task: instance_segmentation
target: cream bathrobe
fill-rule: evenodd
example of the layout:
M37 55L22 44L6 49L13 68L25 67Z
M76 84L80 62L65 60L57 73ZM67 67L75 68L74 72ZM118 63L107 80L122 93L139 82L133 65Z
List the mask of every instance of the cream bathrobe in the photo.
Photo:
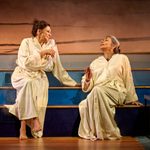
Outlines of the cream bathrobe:
M117 105L121 105L132 102L132 101L136 101L139 99L138 98L135 92L135 87L134 87L130 64L128 59L126 55L120 54L114 54L110 60L108 61L102 56L96 59L91 63L90 68L92 72L92 77L90 81L90 85L86 91L83 92L90 92L85 100L81 101L79 105L80 114L81 120L79 127L78 133L80 137L87 139L95 140L98 139L118 139L121 137L119 129L116 124L115 119L114 121L115 110L115 106ZM85 74L82 79L82 89L85 81Z
M57 47L54 40L52 39L46 44L44 44L41 48L41 46L36 38L27 38L22 41L18 53L17 65L18 65L15 69L12 75L11 81L13 86L17 91L16 103L14 105L8 106L6 107L9 107L9 112L16 116L21 120L27 120L32 118L39 117L40 122L42 127L42 131L38 132L32 133L34 137L41 137L43 133L43 128L46 108L48 101L48 89L49 85L47 77L45 71L52 71L53 75L64 84L70 86L75 86L76 82L72 79L64 69L61 64L59 56ZM50 49L48 48L53 48L55 51L55 55L53 59L50 55L49 58L42 58L41 60L40 54L39 52L46 49Z

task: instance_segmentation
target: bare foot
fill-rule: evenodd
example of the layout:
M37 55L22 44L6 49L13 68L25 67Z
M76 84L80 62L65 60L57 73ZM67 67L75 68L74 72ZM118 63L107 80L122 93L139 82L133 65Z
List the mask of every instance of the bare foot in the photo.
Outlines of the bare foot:
M22 129L20 129L20 134L19 138L20 140L24 140L28 139L27 134L26 136L26 131Z
M21 122L20 134L19 138L20 140L24 140L28 138L26 134L26 122L27 121L23 120Z
M25 135L20 135L19 138L21 140L25 140L29 138Z
M38 118L34 118L36 119L33 119L33 126L32 131L35 132L41 131L41 126Z

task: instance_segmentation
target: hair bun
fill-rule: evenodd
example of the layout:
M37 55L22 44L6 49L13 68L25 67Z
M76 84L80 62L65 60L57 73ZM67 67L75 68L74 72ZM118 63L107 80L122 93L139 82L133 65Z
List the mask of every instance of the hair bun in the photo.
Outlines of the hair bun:
M38 24L40 21L38 19L34 19L33 22L33 24Z

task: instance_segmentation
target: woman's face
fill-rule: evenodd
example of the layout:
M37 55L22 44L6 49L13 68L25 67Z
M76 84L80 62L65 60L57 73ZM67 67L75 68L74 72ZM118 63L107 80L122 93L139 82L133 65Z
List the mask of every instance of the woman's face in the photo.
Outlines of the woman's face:
M51 35L52 37L51 30L50 26L48 26L43 29L39 31L39 34L40 40L44 42L45 43L47 43L51 37Z
M100 48L102 51L107 50L112 50L114 47L112 41L110 37L107 37L103 39L100 44Z

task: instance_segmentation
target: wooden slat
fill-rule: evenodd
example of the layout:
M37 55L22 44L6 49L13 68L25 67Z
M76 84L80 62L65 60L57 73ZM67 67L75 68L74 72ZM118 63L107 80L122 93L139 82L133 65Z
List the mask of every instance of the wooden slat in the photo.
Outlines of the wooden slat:
M62 87L58 86L60 87L55 87L53 86L54 87L49 87L50 90L60 90L64 89L65 90L66 89L67 90L71 89L69 90L77 89L81 89L81 86L80 83L78 87L69 87L63 86L65 87L61 86ZM13 90L15 89L11 86L2 86L4 87L0 87L0 90ZM149 89L150 87L150 86L135 86L136 89Z
M54 87L49 87L50 90L54 90L58 89L56 90L67 89L65 90L69 89L67 90L72 89L70 90L77 89L81 89L81 85L78 87L67 87L63 86L65 87L60 86L62 87L58 86L60 87L56 87L52 86ZM15 89L11 86L12 87L8 86L2 86L4 87L0 87L0 90L13 90ZM135 88L139 89L140 88L149 89L150 87L150 86L135 86Z
M99 52L85 52L87 51L83 52L85 51L79 52L63 52L63 51L58 54L63 55L100 55L103 53ZM17 55L18 53L18 49L13 49L15 50L3 50L5 51L1 50L0 51L0 55ZM150 52L142 52L142 49L139 53L139 51L135 52L125 52L122 54L134 54L132 55L136 54L140 54L138 55L145 54L150 54Z
M78 110L79 106L77 105L48 105L47 108L50 109L68 109L77 108ZM121 105L119 106L114 106L117 108L141 108L145 106L133 105ZM0 105L0 108L7 108L3 105ZM150 107L150 105L147 105L147 107Z
M150 71L150 68L133 68L130 70L135 71ZM66 69L68 68L64 69L67 71L76 72L84 72L84 70L82 69L72 69L74 68ZM13 69L8 69L2 68L1 67L0 72L12 72L15 70Z
M57 44L59 48L60 55L83 55L102 54L102 51L99 50L99 44L101 39L92 39L94 38L88 39L87 36L87 29L81 29L79 32L78 29L74 29L70 30L68 28L66 31L69 35L71 32L75 32L75 34L78 32L76 39L75 36L71 37L69 37L63 40L58 37L57 41L58 40ZM132 37L134 38L120 38L122 42L121 43L122 53L127 54L150 54L149 48L150 44L149 42L150 38L150 37L141 37L137 38L137 40L141 42L137 42L136 41L136 38ZM28 37L31 35L28 35L30 30L26 31L27 32L25 35L24 30L27 28L22 28L18 34L18 28L17 26L15 30L13 27L13 32L8 36L8 34L4 36L6 36L8 40L6 41L9 43L4 43L4 42L1 37L0 46L0 54L7 55L17 54L21 40L24 37ZM7 29L8 28L1 30L2 33L0 34L6 34L4 31L6 30L12 29L12 26L10 29L10 27ZM95 34L97 34L96 29L95 31L93 28L92 32L96 32ZM82 31L84 36L82 38L81 35L81 31ZM13 40L13 44L9 42ZM137 45L133 44L135 41ZM23 35L19 34L23 32ZM71 40L67 39L69 38L73 39ZM97 37L97 35L94 36ZM64 29L63 27L62 30ZM16 34L13 33L15 32ZM77 38L78 36L78 40Z
M56 108L58 109L61 108L59 109L66 108L70 109L73 108L78 108L78 105L48 105L47 107L48 109L52 108ZM0 108L7 108L5 106L1 105L0 104Z
M64 87L66 86L62 87L63 86L59 87L61 86L57 87L50 87L48 88L52 90L59 89L57 90L66 89L66 90L69 89L67 90L72 89L70 90L75 89L81 89L81 85L80 87ZM11 86L2 86L4 87L0 87L0 90L13 90L15 89Z

